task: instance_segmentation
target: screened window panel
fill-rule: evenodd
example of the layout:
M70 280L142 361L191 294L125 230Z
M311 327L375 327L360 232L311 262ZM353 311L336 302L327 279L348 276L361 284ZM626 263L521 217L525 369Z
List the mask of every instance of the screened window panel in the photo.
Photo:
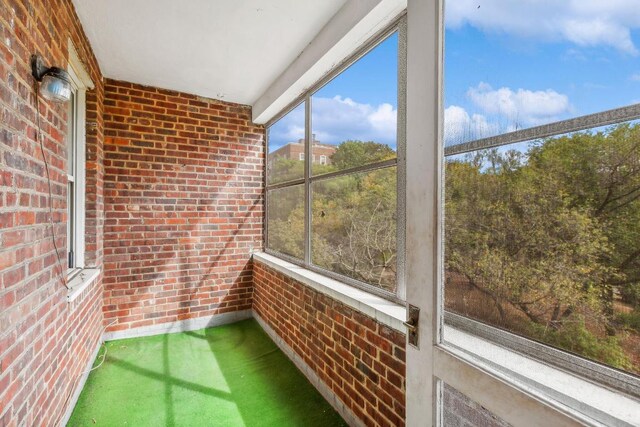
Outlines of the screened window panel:
M445 310L633 374L640 374L640 222L640 112L636 56L640 39L620 10L606 14L564 3L523 5L491 2L477 6L461 0L447 0L445 10L444 137L445 153L445 218L444 222ZM578 35L580 28L590 28L588 40ZM603 10L621 6L603 3Z
M465 0L447 0L445 10L446 17L445 48L445 115L444 138L448 147L476 140L636 104L640 101L638 95L640 79L637 57L639 46L638 25L634 27L628 17L637 13L631 6L615 5L604 2L599 9L561 2L533 2L524 6L519 2L491 2L475 5Z
M640 122L627 122L618 125L558 136L450 157L445 162L445 306L447 310L579 355L591 360L636 374L640 373L637 345L640 341L640 181Z
M269 152L267 158L267 178L269 186L270 185L304 178L305 123L305 105L303 102L267 129Z
M398 57L398 36L397 31L384 40L361 58L312 95L311 102L312 153L315 157L311 169L313 175L358 167L395 158L397 149Z
M304 260L304 185L294 185L287 187L281 188L268 191L268 210L269 214L267 218L267 247L280 253Z
M397 210L397 167L386 168L363 173L355 173L318 181L312 184L312 263L329 271L349 277L390 292L396 292L397 249L396 234Z

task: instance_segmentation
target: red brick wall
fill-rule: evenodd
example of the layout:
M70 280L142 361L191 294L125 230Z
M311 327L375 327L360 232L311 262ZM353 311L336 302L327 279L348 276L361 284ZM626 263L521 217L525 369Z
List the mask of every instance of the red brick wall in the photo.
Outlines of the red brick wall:
M70 0L0 0L0 425L54 425L64 413L68 399L98 343L102 330L102 286L99 280L72 303L68 303L52 241L48 207L48 188L42 156L36 140L36 109L29 60L31 54L39 52L48 64L67 67L68 39L72 40L96 87L87 94L87 190L86 217L87 265L101 265L102 169L102 106L103 90L100 70ZM66 269L66 105L40 100L45 151L51 174L53 217L57 242L64 269Z
M257 261L253 265L254 279L254 310L313 370L318 376L367 426L403 426L405 416L405 336L365 315L284 275Z
M262 247L264 151L264 127L252 125L250 107L107 79L105 86L105 205L106 219L104 239L105 279L104 305L105 323L118 322L107 330L114 331L207 316L251 308L252 279L249 252Z

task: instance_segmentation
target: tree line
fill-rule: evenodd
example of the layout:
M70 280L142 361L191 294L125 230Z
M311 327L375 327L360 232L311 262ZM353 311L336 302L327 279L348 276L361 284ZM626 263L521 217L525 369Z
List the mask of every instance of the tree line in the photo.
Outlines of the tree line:
M581 132L536 141L516 149L491 149L445 159L445 307L449 310L631 372L640 373L640 124L623 124L595 132ZM396 286L397 168L393 166L364 173L356 173L313 182L312 187L311 261L319 266L393 292ZM269 191L268 247L302 259L304 250L304 185ZM396 157L396 153L389 146L371 141L346 141L337 146L330 165L313 164L313 175L342 170ZM303 177L304 164L298 160L274 159L269 172L279 182Z

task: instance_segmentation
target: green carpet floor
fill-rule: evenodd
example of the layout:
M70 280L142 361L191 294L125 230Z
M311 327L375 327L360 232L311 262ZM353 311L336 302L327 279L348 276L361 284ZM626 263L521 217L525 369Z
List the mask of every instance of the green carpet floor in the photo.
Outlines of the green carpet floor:
M105 362L90 374L67 426L306 426L346 426L341 418L262 330L253 319L229 325L189 332L113 341L106 343L107 353ZM95 366L102 360L103 348L97 358Z

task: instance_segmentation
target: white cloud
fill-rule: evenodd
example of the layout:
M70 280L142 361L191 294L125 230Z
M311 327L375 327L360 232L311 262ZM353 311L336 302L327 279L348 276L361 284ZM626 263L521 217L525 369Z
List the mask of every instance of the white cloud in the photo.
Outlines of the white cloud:
M269 147L270 151L277 149L287 143L296 141L304 137L305 133L305 121L304 103L283 117L269 128L268 133Z
M445 145L454 145L481 138L492 136L559 120L571 112L572 108L567 96L550 89L542 91L535 91L524 89L513 90L507 87L496 89L485 83L481 82L475 87L469 88L466 94L469 101L476 111L470 113L463 106L451 105L444 110L444 133Z
M636 74L632 74L629 78L631 81L635 81L640 82L640 73L634 73Z
M385 103L374 105L357 102L350 98L336 96L332 98L313 97L313 114L312 127L318 141L326 143L336 144L351 139L376 142L388 144L394 148L396 144L397 111L391 104ZM304 137L304 109L298 108L284 117L270 128L269 132L270 150L276 149L288 142L292 142Z
M467 24L485 31L495 32L546 41L567 41L582 47L605 46L612 47L622 52L635 55L639 53L631 37L631 29L640 28L640 6L637 0L499 0L455 0L447 3L446 14L448 28L457 28Z
M557 120L563 115L571 111L571 107L568 97L553 90L535 91L524 89L513 90L507 87L503 87L495 90L489 85L481 82L477 87L468 88L467 97L485 114L497 117L508 126L516 128L533 126Z
M497 124L489 123L486 117L480 114L474 114L470 115L465 109L459 106L453 105L446 108L444 112L444 138L446 146L458 144L469 141L495 135L499 132L499 127Z
M370 140L395 146L396 140L397 110L387 103L383 103L376 106L357 102L349 98L343 98L339 95L332 98L313 97L313 131L319 141L334 144L350 139L356 139L366 141Z

